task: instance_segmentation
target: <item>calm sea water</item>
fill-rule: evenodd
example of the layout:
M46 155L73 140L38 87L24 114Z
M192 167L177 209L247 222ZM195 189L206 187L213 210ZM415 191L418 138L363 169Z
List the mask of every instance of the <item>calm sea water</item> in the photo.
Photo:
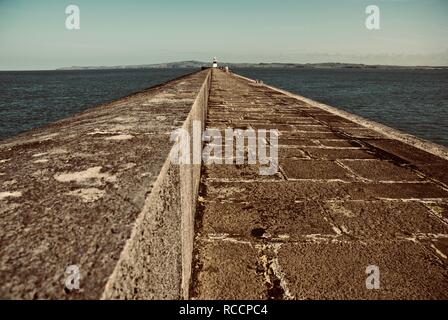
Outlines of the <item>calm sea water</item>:
M440 144L448 145L448 70L403 70L363 69L238 69L235 72L313 99L365 117ZM0 72L0 140L22 132L69 116L101 103L107 102L131 93L193 71L189 69L131 69L125 70L40 71L36 72Z
M48 123L62 119L96 105L107 102L194 71L189 69L117 69L115 70L87 70L7 72L0 72L0 140Z
M286 70L282 69L241 69L234 71L248 77L262 80L266 83L361 116L440 144L448 145L448 70L408 70L386 69L305 69Z

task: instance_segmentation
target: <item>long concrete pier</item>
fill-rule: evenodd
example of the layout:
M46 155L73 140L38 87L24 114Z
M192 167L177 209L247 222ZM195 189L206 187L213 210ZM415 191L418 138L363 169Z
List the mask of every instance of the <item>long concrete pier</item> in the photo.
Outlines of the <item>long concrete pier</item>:
M0 143L0 298L105 299L446 299L448 295L448 149L310 100L218 69L209 69L171 81ZM279 166L276 175L259 175L260 164L175 164L169 159L175 149L169 135L180 127L191 134L194 120L204 128L279 129ZM76 266L80 270L79 289L67 287L67 278L73 276L68 266Z

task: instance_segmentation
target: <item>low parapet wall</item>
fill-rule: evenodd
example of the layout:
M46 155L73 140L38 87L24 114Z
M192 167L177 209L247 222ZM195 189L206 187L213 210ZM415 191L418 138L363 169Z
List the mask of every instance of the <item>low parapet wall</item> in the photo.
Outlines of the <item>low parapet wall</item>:
M78 115L4 141L0 143L0 241L0 299L89 299L110 298L147 299L173 299L187 297L191 260L193 220L200 170L199 166L178 166L170 163L169 156L173 146L170 135L177 127L191 130L192 120L204 121L210 84L210 70L204 70L92 109ZM66 287L68 279L79 280L79 289ZM73 272L79 269L80 279Z
M192 259L194 228L194 218L200 178L200 164L185 164L179 165L172 162L172 154L166 160L154 186L153 191L147 199L144 207L135 224L132 234L125 247L115 270L108 282L103 298L110 299L188 299ZM181 129L185 130L193 138L193 121L199 121L203 130L205 121L211 78L209 73L197 96L190 112ZM173 147L171 154L177 151Z

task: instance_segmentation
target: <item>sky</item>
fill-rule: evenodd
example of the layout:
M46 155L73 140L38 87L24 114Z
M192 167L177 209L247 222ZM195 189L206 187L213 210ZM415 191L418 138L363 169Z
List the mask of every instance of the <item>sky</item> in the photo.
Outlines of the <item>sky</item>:
M448 65L448 0L261 0L129 0L125 1L109 0L42 0L38 1L20 0L0 0L0 70L39 70L70 66L133 65L189 60L209 61L216 55L220 61L233 62L278 62L301 63L336 62L376 64L421 65ZM64 9L72 4L80 8L80 30L67 30L65 23L67 16ZM368 16L365 11L368 5L376 5L380 10L380 30L368 30L364 22Z

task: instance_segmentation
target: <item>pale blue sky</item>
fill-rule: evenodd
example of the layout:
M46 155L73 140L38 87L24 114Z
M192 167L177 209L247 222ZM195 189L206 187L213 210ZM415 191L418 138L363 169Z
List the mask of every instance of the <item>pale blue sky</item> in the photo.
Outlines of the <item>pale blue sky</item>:
M176 1L130 0L125 1L105 0L42 0L38 1L12 0L0 0L0 70L47 69L76 65L114 65L154 63L185 60L207 60L216 55L221 61L238 62L350 62L413 65L448 65L448 0L284 0L180 0ZM81 29L73 31L65 29L65 7L71 4L79 5L81 13ZM365 7L371 4L379 6L381 13L381 29L373 31L365 29Z

